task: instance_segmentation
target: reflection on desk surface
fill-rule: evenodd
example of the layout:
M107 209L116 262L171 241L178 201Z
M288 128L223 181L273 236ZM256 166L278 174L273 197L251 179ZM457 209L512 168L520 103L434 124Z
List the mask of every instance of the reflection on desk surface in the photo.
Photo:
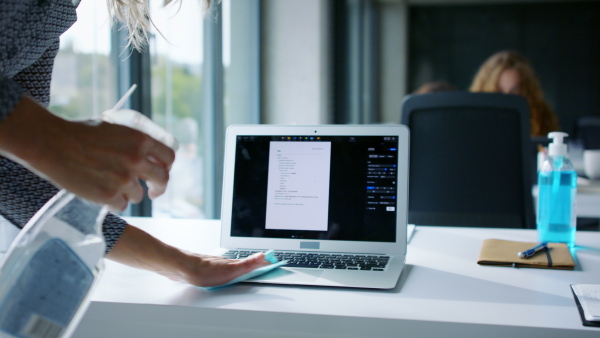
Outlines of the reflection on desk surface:
M587 193L596 194L600 195L600 180L592 180L582 177L578 177L577 180L577 189L578 193Z

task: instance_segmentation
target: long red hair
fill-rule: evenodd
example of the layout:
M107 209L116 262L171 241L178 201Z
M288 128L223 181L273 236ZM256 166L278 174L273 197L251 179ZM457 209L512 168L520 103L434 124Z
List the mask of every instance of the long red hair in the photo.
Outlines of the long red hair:
M500 92L498 84L500 76L504 70L513 69L519 72L521 79L520 87L522 95L527 99L530 110L531 136L546 136L549 132L560 130L558 120L548 103L544 100L542 90L538 79L528 61L524 56L515 51L501 51L491 56L482 64L474 78L469 91L476 92Z

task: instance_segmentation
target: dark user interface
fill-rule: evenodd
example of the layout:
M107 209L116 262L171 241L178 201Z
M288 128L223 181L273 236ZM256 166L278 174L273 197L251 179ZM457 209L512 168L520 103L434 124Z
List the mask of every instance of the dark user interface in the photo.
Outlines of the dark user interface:
M236 151L231 235L245 237L286 238L388 242L394 242L396 234L396 193L398 142L397 136L291 136L238 136Z

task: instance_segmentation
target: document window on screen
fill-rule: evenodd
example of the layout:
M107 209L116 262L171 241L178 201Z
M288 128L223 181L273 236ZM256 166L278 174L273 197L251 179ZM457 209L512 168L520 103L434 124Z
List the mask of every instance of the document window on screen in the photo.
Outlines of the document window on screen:
M242 237L285 238L385 242L394 242L396 238L396 192L398 145L397 136L266 136L238 136L236 147L231 228L231 236Z
M328 221L328 212L331 142L278 142L270 142L267 198L266 221L266 229L295 230L327 231Z

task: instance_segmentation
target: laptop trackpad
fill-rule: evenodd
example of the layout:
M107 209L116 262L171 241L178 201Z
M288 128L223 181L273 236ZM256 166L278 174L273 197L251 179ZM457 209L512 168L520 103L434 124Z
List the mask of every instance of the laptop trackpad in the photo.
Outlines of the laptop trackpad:
M254 278L248 281L262 281L281 282L285 282L291 284L301 284L315 282L323 274L324 270L292 269L279 268L272 271L262 275Z

